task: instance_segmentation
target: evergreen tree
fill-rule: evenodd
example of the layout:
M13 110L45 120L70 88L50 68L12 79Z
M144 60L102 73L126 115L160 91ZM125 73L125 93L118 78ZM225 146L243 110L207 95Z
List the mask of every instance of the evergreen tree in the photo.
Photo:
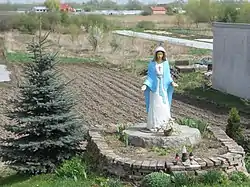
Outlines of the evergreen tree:
M242 127L240 121L240 117L237 109L236 108L232 108L229 113L228 123L226 127L226 134L233 139L238 142L238 141L242 140L243 137L242 132Z
M55 67L57 63L57 54L51 54L46 52L47 38L49 34L43 37L39 37L38 41L34 40L28 45L28 51L31 53L32 63L26 63L24 66L24 82L19 88L19 95L9 103L14 106L12 111L7 111L10 118L11 124L6 125L5 129L16 138L7 137L1 144L1 151L0 156L2 156L4 161L9 161L10 167L22 173L29 173L33 174L50 172L54 171L55 167L63 161L72 157L77 153L77 149L82 139L83 135L80 121L73 112L72 108L74 104L72 95L67 91L65 83L60 82L58 72Z

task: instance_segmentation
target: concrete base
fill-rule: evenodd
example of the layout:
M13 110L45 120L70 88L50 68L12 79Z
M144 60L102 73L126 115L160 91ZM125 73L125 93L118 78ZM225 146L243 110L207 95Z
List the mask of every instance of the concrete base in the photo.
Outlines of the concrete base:
M180 148L185 145L188 146L192 146L197 144L200 143L201 139L201 135L199 130L195 128L191 128L187 126L181 125L176 124L178 129L178 132L173 132L173 134L169 136L164 136L163 133L157 133L151 132L146 130L146 123L138 123L140 124L136 124L132 127L130 127L124 131L128 136L128 138L129 144L138 147L150 148L155 146L160 147L173 149L176 148Z

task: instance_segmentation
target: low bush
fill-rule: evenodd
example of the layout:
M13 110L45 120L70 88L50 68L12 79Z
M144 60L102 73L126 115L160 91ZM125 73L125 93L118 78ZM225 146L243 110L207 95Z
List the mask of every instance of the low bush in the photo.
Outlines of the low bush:
M248 152L245 157L245 166L248 172L249 174L250 172L250 155Z
M178 124L183 125L189 126L190 127L199 129L199 130L202 135L206 133L207 131L208 124L202 121L189 118L181 118L183 119L178 119Z
M245 173L237 171L233 172L232 172L229 177L230 180L237 183L238 184L239 184L249 181L249 179L246 175Z
M152 173L151 173L145 176L142 181L141 186L142 187L172 187L171 178L172 177L168 174L161 172L154 172Z
M220 171L212 170L207 172L201 176L201 182L204 184L214 186L212 185L219 184L224 185L228 183L228 178L226 174Z
M189 187L197 185L199 182L198 177L197 177L193 175L188 175L181 173L176 173L178 174L174 174L173 177L174 186L177 187Z
M77 156L78 157L75 157L70 160L66 160L61 166L57 168L55 172L58 177L74 179L76 181L80 179L86 179L87 177L87 167L86 165L81 158Z
M227 135L233 139L237 142L241 141L243 139L242 128L240 121L240 118L238 110L236 108L232 108L229 113L228 123L226 127L226 131Z
M68 13L62 12L63 13L57 12L51 12L47 13L40 14L30 13L26 13L28 14L22 13L3 17L0 21L0 31L9 31L13 29L20 31L24 33L34 34L39 28L40 19L41 19L42 25L42 29L45 30L50 30L55 31L56 28L60 28L57 26L60 25L63 31L64 32L68 30L67 28L71 25L75 25L80 28L84 27L86 31L88 31L90 26L102 26L105 32L110 31L113 27L113 23L105 18L104 16L100 15L69 15Z
M136 28L141 29L149 30L154 29L156 28L156 24L154 22L150 21L141 21L137 23Z

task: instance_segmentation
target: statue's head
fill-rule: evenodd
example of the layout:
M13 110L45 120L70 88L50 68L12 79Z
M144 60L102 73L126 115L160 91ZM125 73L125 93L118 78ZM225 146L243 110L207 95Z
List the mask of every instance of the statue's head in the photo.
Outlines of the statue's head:
M154 56L154 60L156 61L160 61L158 60L162 61L165 61L166 59L166 53L165 49L161 46L159 46L155 49Z

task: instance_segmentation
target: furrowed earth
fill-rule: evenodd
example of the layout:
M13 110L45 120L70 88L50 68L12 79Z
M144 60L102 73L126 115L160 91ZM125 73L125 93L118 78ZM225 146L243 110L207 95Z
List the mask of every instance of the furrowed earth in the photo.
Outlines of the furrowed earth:
M60 64L58 68L60 69L63 81L67 82L70 81L69 87L70 91L73 91L77 104L75 108L78 114L85 122L89 127L102 129L114 127L114 124L145 122L146 120L146 116L143 92L140 89L143 79L140 77L134 76L128 73L121 72L99 66L87 64ZM224 130L226 125L228 116L228 111L223 110L214 106L213 104L203 103L197 100L191 100L182 96L174 97L172 107L173 116L177 118L182 117L187 117L195 119L201 119L205 121L209 124L221 126ZM17 93L16 85L20 83L22 78L21 69L21 65L13 64L10 68L12 75L12 83L1 83L0 96L1 133L4 137L3 125L7 123L7 119L4 113L6 111L7 103L7 99L13 96ZM242 117L242 122L247 121L247 118Z

